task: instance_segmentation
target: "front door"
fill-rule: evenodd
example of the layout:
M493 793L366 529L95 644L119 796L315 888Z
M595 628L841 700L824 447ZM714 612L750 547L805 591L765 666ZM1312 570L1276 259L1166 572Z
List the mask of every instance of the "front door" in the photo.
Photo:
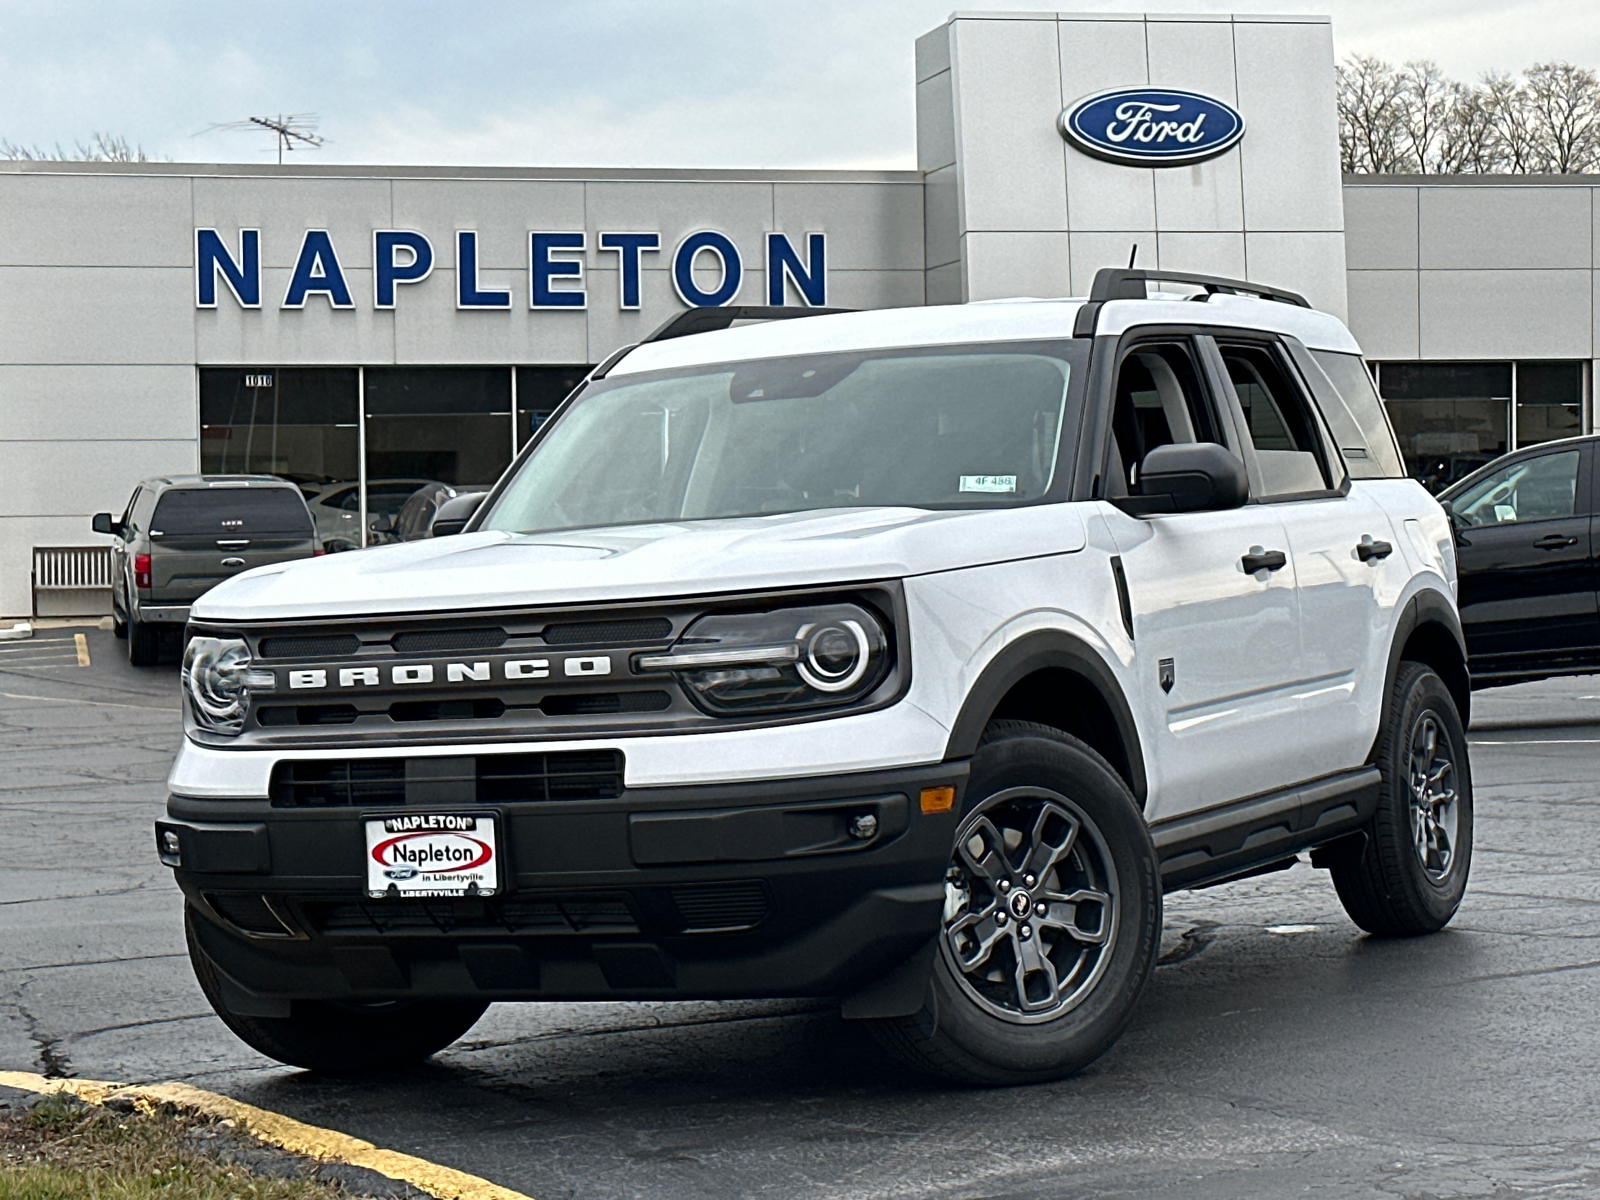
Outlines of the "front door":
M1140 727L1151 732L1149 819L1165 819L1291 784L1299 778L1300 713L1290 694L1299 656L1299 617L1294 575L1284 525L1273 505L1250 505L1231 511L1132 517L1106 504L1103 511L1123 566L1134 623L1136 693L1129 701L1141 708ZM1112 498L1138 492L1138 465L1149 450L1172 442L1213 441L1239 452L1233 424L1223 420L1187 337L1137 343L1123 353L1117 379L1107 493Z
M1458 530L1459 604L1473 676L1484 677L1594 660L1600 649L1600 617L1597 612L1589 510L1590 443L1560 446L1515 458L1451 499Z

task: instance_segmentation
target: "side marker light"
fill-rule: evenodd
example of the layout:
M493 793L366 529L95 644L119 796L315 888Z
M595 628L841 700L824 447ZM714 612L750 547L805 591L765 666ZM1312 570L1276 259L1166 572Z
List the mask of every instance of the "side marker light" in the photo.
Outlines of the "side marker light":
M955 788L947 787L925 788L920 793L919 802L921 812L925 814L939 813L948 811L953 807L955 796Z

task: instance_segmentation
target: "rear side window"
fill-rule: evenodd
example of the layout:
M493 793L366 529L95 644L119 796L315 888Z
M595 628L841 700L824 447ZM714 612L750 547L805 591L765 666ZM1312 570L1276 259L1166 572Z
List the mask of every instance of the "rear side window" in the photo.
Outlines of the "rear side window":
M1326 491L1332 484L1321 454L1322 446L1313 417L1301 392L1289 379L1276 354L1264 346L1219 342L1218 346L1246 421L1246 432L1255 450L1263 498Z
M1400 453L1372 379L1359 356L1323 350L1310 350L1311 357L1331 382L1343 407L1324 404L1324 414L1345 458L1351 474L1357 478L1404 478L1406 473Z
M197 535L218 537L264 535L268 534L311 536L313 523L297 488L250 488L230 487L224 488L169 491L161 496L152 519L152 531L168 536Z

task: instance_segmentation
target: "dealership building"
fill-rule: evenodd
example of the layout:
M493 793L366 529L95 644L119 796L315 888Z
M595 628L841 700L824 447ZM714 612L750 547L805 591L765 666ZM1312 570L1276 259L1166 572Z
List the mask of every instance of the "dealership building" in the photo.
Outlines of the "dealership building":
M275 472L371 515L418 482L489 483L587 369L689 307L740 303L869 308L1086 294L1096 269L1129 264L1236 277L1293 290L1347 320L1371 362L1413 474L1438 487L1511 448L1591 430L1594 369L1600 353L1600 176L1340 176L1331 25L1323 17L959 12L916 42L916 171L499 169L7 162L0 168L0 614L108 610L99 550L90 515L122 510L139 479L167 473ZM1196 95L1243 119L1226 149L1175 164L1095 152L1062 119L1090 96L1139 87Z

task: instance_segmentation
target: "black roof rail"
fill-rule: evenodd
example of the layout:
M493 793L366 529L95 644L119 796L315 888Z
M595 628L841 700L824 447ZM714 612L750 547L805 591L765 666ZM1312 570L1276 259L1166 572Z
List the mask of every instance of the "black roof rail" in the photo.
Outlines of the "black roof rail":
M640 345L701 333L725 329L740 321L767 321L852 312L857 310L840 308L789 306L746 306L737 306L693 308L670 319L640 341Z
M1102 268L1096 273L1089 298L1091 302L1132 299L1142 300L1147 298L1146 283L1152 281L1187 283L1202 288L1207 296L1218 293L1248 295L1307 308L1313 307L1304 296L1291 291L1229 278L1157 269Z

